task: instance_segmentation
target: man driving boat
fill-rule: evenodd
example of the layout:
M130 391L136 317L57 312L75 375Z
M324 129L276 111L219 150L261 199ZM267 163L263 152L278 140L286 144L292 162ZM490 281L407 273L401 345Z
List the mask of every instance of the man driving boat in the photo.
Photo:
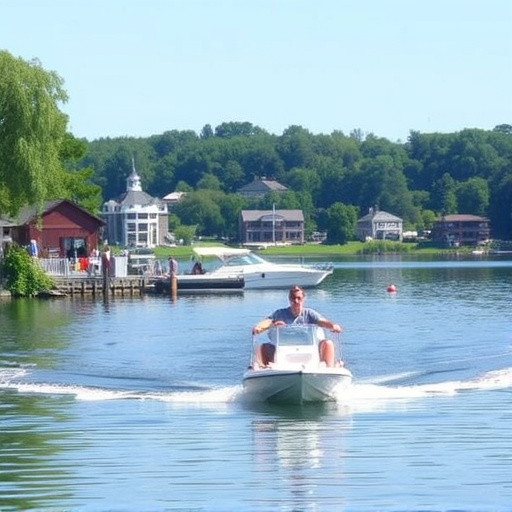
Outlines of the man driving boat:
M322 328L326 328L336 333L340 333L342 329L341 325L328 320L315 310L311 308L304 307L304 302L306 294L303 288L295 285L290 288L288 295L290 306L286 308L277 309L273 313L256 324L252 330L253 335L257 335L269 328L292 324L315 324ZM274 361L275 347L272 343L262 343L256 347L254 362L257 367L265 367ZM319 353L320 359L329 367L335 367L335 350L332 340L324 339L319 342Z

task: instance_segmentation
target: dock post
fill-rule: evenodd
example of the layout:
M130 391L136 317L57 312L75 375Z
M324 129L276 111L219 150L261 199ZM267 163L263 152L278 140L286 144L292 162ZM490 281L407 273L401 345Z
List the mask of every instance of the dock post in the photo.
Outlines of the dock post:
M171 300L175 300L177 296L177 275L178 267L176 259L171 255L168 259L169 263L170 277L170 290Z
M102 267L103 289L103 294L106 298L109 292L110 270L110 250L108 246L105 246L102 253L102 259L101 257Z

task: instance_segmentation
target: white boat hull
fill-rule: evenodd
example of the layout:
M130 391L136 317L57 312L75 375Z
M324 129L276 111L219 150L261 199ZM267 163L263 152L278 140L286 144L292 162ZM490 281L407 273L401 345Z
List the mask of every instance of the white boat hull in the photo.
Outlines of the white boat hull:
M350 371L344 368L330 368L324 367L313 370L278 370L269 368L254 370L250 369L245 372L243 380L243 386L249 398L254 400L283 403L298 404L310 402L317 402L336 401L342 392L352 381L352 376Z
M243 387L249 400L299 404L310 402L318 402L337 401L343 390L352 382L352 374L341 362L341 348L338 337L334 345L336 358L333 366L327 366L326 362L320 360L320 344L327 339L325 331L316 325L304 324L290 324L272 327L267 331L268 338L260 339L257 335L253 337L253 354L250 367L243 374ZM274 348L273 356L266 356L268 360L263 357L263 343L268 350L271 344Z
M211 274L223 274L225 270L242 274L245 284L244 289L269 289L273 288L277 289L288 288L294 285L298 285L306 288L318 286L326 277L332 274L332 269L320 269L311 267L284 265L269 265L259 267L255 265L248 267L235 267L221 268Z

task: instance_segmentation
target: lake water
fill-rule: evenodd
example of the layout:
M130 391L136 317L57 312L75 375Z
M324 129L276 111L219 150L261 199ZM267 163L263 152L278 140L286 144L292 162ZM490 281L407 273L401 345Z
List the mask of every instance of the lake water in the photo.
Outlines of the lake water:
M276 308L287 305L287 290L252 291L226 294L181 296L174 302L167 297L35 300L0 301L0 511L93 511L512 511L512 261L504 259L425 261L382 258L337 261L335 272L317 289L308 291L306 303L343 325L343 359L354 375L354 384L337 403L288 407L249 403L244 396L240 381L251 352L250 326ZM387 293L388 283L396 285L397 293Z

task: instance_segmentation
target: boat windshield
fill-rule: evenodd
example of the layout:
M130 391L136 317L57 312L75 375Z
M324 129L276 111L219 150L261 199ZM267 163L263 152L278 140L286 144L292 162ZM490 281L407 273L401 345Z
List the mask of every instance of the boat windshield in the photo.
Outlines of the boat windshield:
M243 266L260 264L265 263L269 263L259 256L253 253L246 253L248 254L231 256L225 260L225 266Z
M269 330L269 338L275 343L279 345L314 345L318 339L323 339L323 333L319 335L318 331L322 329L315 325L288 325L280 327L274 327Z

